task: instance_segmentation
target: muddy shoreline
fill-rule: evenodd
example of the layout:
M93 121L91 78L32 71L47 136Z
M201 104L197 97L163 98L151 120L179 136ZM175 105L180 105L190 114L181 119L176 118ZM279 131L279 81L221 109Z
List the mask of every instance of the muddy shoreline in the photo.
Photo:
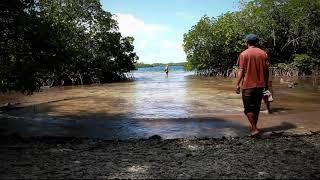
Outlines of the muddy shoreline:
M0 179L15 178L132 178L287 178L320 179L320 132L301 135L274 134L268 137L254 138L249 137L221 139L206 138L200 139L176 139L162 140L155 137L148 139L124 140L107 140L83 138L32 137L28 138L22 138L18 136L2 136L0 147L0 175Z
M29 96L18 95L14 93L0 94L0 102L13 102L4 104L2 111L0 106L0 135L5 135L16 133L25 137L34 136L87 137L93 138L114 139L144 138L157 134L167 139L173 138L239 136L247 135L249 123L243 114L243 107L241 96L234 93L234 79L228 78L195 77L185 72L173 72L168 78L164 77L162 71L157 73L151 72L142 72L137 74L139 78L132 82L83 86L59 87L47 89ZM273 82L274 100L270 107L274 113L270 115L264 114L265 104L262 105L262 111L258 125L264 132L279 131L288 131L297 133L320 130L319 111L320 100L319 98L320 92L317 84L308 79L303 78L298 81L299 85L294 88L289 88L277 80Z

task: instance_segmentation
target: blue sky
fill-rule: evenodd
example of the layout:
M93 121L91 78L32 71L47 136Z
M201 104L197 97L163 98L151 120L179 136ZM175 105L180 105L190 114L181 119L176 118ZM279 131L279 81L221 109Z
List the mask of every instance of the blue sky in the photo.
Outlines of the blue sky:
M133 36L135 39L135 50L140 58L139 62L148 63L153 63L158 62L162 63L175 62L182 62L186 60L186 57L182 47L183 39L183 34L187 32L192 26L196 24L203 15L207 15L210 17L216 17L228 11L236 11L239 7L239 0L102 0L103 9L112 13L118 21L119 25L120 31L124 36Z

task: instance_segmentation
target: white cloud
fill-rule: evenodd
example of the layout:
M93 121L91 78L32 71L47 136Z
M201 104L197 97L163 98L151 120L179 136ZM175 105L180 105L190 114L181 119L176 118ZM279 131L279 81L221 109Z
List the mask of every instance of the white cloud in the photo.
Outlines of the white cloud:
M136 43L137 48L143 50L141 49L145 49L147 45L148 41L149 40L143 39L141 40L139 40L138 43Z
M185 60L185 55L182 44L182 41L175 41L163 40L162 43L162 49L168 53L168 55L171 55L167 58L171 60L172 59L177 61L175 62L181 62Z
M179 51L183 51L182 44L181 42L178 42L165 40L162 42L164 48L169 49L173 49Z
M119 13L117 14L116 14L115 18L118 22L120 31L124 36L132 36L141 35L141 34L150 36L153 37L160 33L167 32L171 31L169 30L171 29L163 25L155 24L147 24L142 20L137 18L131 14L125 14Z
M119 13L114 17L118 22L119 29L123 36L131 36L135 38L134 45L137 53L139 57L140 62L148 63L163 62L163 63L170 62L180 62L185 60L185 55L183 51L182 45L182 41L180 36L175 36L174 39L170 38L170 34L172 37L172 33L176 34L171 28L165 25L159 24L150 24L138 18L131 14Z

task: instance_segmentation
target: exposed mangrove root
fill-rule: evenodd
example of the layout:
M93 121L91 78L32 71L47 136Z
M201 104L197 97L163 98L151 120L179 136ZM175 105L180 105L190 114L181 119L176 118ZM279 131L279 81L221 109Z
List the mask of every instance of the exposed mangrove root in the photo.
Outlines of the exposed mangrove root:
M196 75L204 76L208 76L223 77L236 77L236 71L238 70L234 69L226 69L228 70L220 69L209 69L205 70L200 70L196 71Z
M196 75L203 76L226 77L232 78L236 77L237 73L237 68L228 69L224 69L217 68L215 69L196 70ZM271 67L270 70L272 74L273 77L301 77L308 76L310 75L302 71L294 68L287 68ZM320 70L312 70L311 72L311 76L315 77L319 77L320 75Z

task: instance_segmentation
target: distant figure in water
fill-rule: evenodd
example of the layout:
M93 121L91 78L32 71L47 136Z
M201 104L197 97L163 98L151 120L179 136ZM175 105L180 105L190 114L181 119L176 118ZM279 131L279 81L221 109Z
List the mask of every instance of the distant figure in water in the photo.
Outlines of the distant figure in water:
M167 75L168 77L169 67L167 64L164 70L164 72L166 73L166 77Z
M242 97L244 108L244 112L246 116L251 125L251 136L257 136L260 132L257 126L263 93L264 90L268 90L269 70L269 65L268 56L266 52L261 49L256 47L258 40L257 36L254 34L248 34L245 39L246 41L247 50L243 51L239 56L238 60L239 68L237 73L236 88L236 93L239 94L242 88Z

